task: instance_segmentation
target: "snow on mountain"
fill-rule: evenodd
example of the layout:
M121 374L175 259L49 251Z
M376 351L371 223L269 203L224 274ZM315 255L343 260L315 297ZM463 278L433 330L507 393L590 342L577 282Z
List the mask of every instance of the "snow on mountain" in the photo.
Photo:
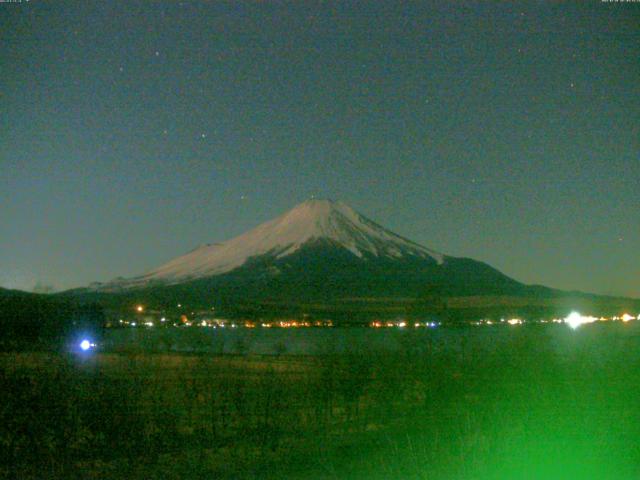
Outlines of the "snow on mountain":
M107 286L132 287L141 286L149 282L173 284L189 280L227 273L241 266L251 258L263 255L271 255L277 258L283 258L293 253L314 240L327 240L339 247L343 247L359 258L380 257L400 258L406 256L411 256L434 260L441 265L445 259L443 255L412 242L386 229L356 212L344 203L325 200L310 200L300 204L288 212L251 230L244 234L222 243L201 246L190 252L173 260L144 275L121 282L114 282Z

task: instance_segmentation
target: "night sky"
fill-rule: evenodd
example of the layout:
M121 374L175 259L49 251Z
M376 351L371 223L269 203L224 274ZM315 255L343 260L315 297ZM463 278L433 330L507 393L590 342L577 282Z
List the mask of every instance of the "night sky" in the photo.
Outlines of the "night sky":
M640 3L566 2L402 2L148 2L24 0L20 3L0 3L0 286L29 290L48 285L61 289L142 273L203 243L229 239L311 197L339 199L393 231L446 254L480 259L521 281L568 289L640 297Z

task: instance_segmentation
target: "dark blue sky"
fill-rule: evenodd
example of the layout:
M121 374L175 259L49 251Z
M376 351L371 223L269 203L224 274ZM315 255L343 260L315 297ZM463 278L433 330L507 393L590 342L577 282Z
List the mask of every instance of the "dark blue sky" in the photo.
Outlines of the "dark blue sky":
M603 3L598 0L574 2L341 2L182 2L24 1L0 4L0 286L30 289L38 282L61 289L141 273L202 243L225 240L277 215L312 196L339 199L400 234L444 253L483 260L521 281L563 288L640 297L640 3Z

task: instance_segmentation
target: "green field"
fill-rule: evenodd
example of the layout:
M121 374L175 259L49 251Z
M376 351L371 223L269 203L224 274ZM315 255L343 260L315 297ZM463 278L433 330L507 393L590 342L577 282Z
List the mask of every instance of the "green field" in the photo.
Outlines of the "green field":
M0 477L14 479L73 478L192 479L209 478L394 479L640 479L640 369L640 327L620 324L589 325L574 331L564 328L521 327L505 342L478 346L463 335L446 350L408 335L404 351L304 356L185 355L140 353L100 354L84 358L51 353L7 353L0 356Z

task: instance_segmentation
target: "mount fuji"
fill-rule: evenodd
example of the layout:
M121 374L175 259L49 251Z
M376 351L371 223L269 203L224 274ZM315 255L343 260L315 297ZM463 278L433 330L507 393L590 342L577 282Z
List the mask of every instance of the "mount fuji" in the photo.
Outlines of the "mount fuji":
M223 243L203 245L141 276L118 282L114 286L133 288L152 283L175 284L226 273L251 263L262 257L276 264L299 251L305 251L314 246L332 247L343 254L351 253L355 259L365 262L386 259L419 259L427 263L443 264L445 256L405 239L359 214L344 203L325 200L309 200L273 220L269 221L246 233Z
M344 203L327 200L309 200L278 217L226 242L203 245L142 275L91 286L91 290L106 293L138 292L150 289L162 289L165 294L178 289L184 294L209 297L276 299L333 299L363 297L419 297L428 294L484 294L519 290L523 285L482 262L445 255L411 241L381 226L357 212Z

